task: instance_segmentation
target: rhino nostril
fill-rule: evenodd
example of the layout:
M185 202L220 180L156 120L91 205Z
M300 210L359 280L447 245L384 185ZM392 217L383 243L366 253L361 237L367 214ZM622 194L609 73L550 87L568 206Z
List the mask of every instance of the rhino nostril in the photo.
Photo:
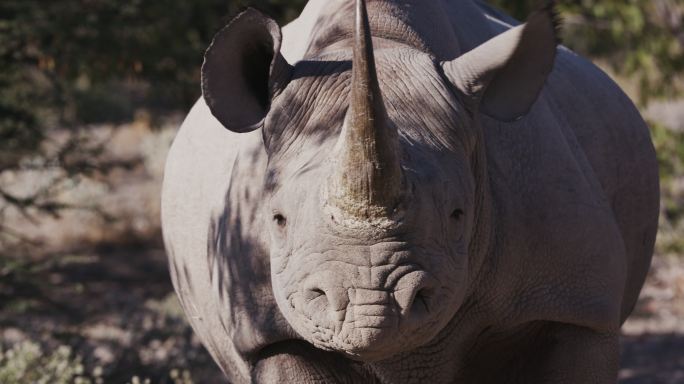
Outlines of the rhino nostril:
M436 309L432 307L434 301L433 298L435 294L436 282L430 275L423 271L414 271L404 276L399 280L395 289L394 296L402 316L407 320L415 321L419 321Z
M303 294L305 302L305 306L310 314L319 313L325 313L328 309L329 304L328 297L323 289L314 287L305 290Z
M430 312L430 298L432 294L432 290L427 288L423 288L418 291L415 296L408 313L414 315L424 313L422 314L426 314Z
M327 297L326 293L323 289L314 287L312 288L306 289L304 293L305 298L307 301L311 301L319 299L326 299Z
M316 281L306 287L302 293L304 304L302 308L307 315L324 322L329 322L331 321L336 323L344 320L346 311L349 302L348 291L343 287L330 284L326 284L327 282Z
M326 296L325 292L321 289L315 288L310 290L310 295L311 299L315 299L321 296Z

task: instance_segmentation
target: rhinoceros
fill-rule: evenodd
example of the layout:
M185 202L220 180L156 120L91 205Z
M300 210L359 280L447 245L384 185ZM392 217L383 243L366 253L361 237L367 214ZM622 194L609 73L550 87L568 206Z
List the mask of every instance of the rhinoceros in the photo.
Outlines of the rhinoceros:
M201 84L203 95L184 121L168 155L162 197L163 230L173 284L190 324L231 383L615 383L619 366L619 329L635 305L653 253L659 208L657 162L647 126L628 97L598 68L558 43L558 19L552 3L544 4L522 24L484 3L474 0L311 0L299 18L283 28L261 12L248 8L217 33L204 58Z

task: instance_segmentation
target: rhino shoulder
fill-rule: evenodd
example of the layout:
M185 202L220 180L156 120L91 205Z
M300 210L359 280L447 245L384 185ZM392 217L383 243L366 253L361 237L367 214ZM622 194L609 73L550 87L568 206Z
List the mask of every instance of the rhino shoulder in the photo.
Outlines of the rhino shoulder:
M241 157L258 164L260 158L261 139L260 131L244 134L236 134L225 129L210 113L204 101L200 99L191 110L181 127L169 152L165 170L162 194L162 227L172 280L188 319L195 331L206 344L208 350L227 373L248 375L248 367L239 356L233 336L224 326L234 320L231 315L223 312L219 303L229 299L227 294L230 284L228 263L248 256L229 251L225 234L234 233L236 220L230 214L235 198L230 196L231 185L249 186L259 185L258 172L252 177L246 177L244 172L239 175L242 179L236 182L235 168Z
M206 217L208 206L222 201L229 186L233 166L240 151L254 137L235 134L225 129L211 114L204 100L200 98L193 107L178 131L168 154L164 176L162 202L165 208L163 215L163 223L165 227L172 226L176 219L186 214L201 226ZM183 217L186 229L188 222Z
M566 48L560 47L554 69L530 114L517 122L506 124L488 119L484 119L489 166L495 192L506 216L502 221L508 243L502 248L517 254L503 270L519 270L520 279L509 279L513 286L504 290L522 299L516 303L515 312L527 319L542 319L576 324L598 330L616 330L632 310L650 263L656 233L659 201L657 163L647 126L634 105L620 88L596 66Z

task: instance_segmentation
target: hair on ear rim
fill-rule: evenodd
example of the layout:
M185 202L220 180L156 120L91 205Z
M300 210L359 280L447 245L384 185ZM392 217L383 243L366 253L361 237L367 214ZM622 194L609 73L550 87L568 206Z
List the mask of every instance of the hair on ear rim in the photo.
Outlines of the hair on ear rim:
M563 23L563 19L561 14L557 6L556 0L545 0L542 5L538 8L543 11L547 13L551 21L553 26L554 34L556 45L560 45L564 42L562 41Z

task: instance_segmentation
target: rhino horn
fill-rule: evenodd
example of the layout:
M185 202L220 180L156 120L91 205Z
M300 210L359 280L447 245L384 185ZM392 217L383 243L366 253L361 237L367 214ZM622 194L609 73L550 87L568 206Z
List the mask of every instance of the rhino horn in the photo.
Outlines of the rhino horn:
M397 206L401 196L402 184L398 136L396 127L390 123L384 106L377 76L368 16L364 0L357 0L355 21L350 104L337 145L336 163L328 188L329 202L344 212L358 218L367 218L388 217Z

